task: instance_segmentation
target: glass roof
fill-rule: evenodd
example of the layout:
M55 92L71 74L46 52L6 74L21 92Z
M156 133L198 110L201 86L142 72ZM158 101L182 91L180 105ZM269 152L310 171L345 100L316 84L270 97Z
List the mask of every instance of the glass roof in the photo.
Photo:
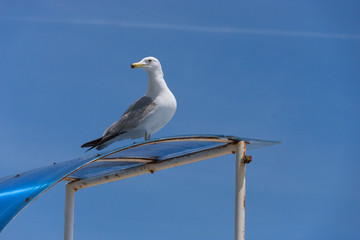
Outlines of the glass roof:
M142 158L156 160L164 160L168 158L177 156L184 155L194 152L222 145L225 143L212 142L206 141L183 141L181 142L168 142L156 143L145 145L141 145L135 148L130 148L111 154L103 159L110 158Z
M247 148L249 150L271 145L278 144L279 142L242 138L230 136L212 135L193 135L189 136L180 136L156 139L118 148L113 150L104 151L99 153L56 164L19 174L15 174L11 176L0 178L0 233L12 219L27 206L44 192L57 183L62 180L71 181L81 179L85 179L104 174L156 161L163 161L169 159L188 155L197 152L218 148L229 144L233 144L243 140L248 143Z
M90 164L69 176L70 179L83 179L105 174L127 168L147 163L145 162L135 162L141 159L149 162L166 160L170 158L179 157L195 152L214 148L225 145L227 143L203 141L183 141L179 142L164 142L160 143L156 142L129 148L113 153L100 159L108 161L98 161ZM111 160L113 162L107 162Z

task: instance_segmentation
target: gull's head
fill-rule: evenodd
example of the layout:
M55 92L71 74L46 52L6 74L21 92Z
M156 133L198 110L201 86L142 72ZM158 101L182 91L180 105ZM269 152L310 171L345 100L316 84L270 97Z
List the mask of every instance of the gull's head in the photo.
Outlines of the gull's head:
M147 71L148 72L153 72L161 70L161 65L159 61L159 60L154 57L145 57L139 62L131 64L131 68L141 68Z

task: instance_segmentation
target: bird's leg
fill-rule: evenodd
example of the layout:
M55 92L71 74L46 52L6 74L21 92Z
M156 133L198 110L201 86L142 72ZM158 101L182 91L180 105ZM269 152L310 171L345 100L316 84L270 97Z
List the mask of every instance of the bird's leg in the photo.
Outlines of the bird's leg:
M148 135L146 131L145 133L145 137L144 135L145 141L146 141L150 139L151 135L150 134Z

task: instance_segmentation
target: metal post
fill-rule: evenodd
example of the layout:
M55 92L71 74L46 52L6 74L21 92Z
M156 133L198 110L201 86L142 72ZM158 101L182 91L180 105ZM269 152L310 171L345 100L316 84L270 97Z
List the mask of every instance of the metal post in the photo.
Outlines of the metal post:
M75 191L71 188L69 184L66 184L65 193L65 215L64 234L64 240L73 240L74 217L74 201Z
M236 176L235 199L235 240L245 240L245 174L246 166L245 168L246 150L246 142L242 141L237 144L236 149Z

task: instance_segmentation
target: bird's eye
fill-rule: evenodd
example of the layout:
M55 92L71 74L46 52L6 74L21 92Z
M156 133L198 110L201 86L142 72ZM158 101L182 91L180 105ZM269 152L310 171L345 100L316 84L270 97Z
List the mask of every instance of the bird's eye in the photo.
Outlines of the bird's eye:
M152 62L152 59L149 59L148 62Z

